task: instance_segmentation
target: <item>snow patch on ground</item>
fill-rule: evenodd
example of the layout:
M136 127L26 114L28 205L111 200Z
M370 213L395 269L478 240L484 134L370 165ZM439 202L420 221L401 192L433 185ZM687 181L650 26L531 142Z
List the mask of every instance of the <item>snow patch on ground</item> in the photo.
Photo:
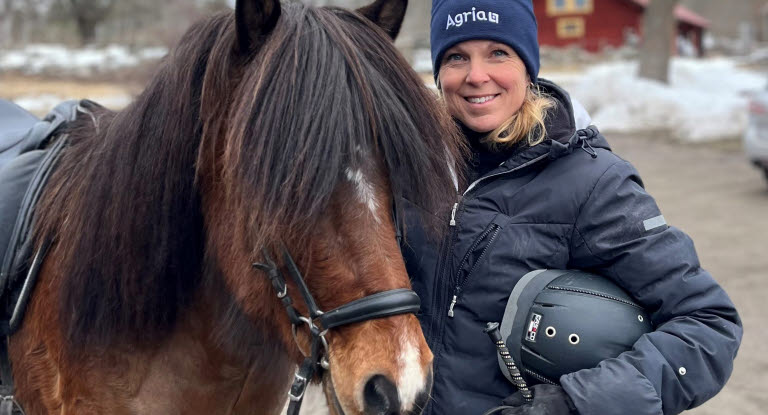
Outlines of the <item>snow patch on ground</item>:
M87 76L123 68L134 67L146 61L156 61L167 53L167 49L158 47L154 48L148 48L132 51L123 45L112 45L102 48L93 48L73 49L57 44L33 44L20 49L15 49L0 51L0 71L13 71L31 75L48 74Z
M748 94L765 88L768 79L765 74L738 68L734 60L722 58L705 60L677 58L671 64L670 85L637 78L638 63L625 61L594 65L583 72L553 73L550 78L556 82L562 82L566 89L583 104L590 113L594 123L603 132L633 133L647 131L667 131L678 140L698 142L740 137L747 126Z
M746 58L727 58L707 59L675 58L671 63L671 85L636 78L638 64L630 60L620 60L568 71L552 72L542 71L541 76L559 83L584 105L601 131L627 133L662 131L678 139L695 142L740 137L746 128L749 93L765 89L768 78L765 73L739 68ZM156 61L168 52L163 48L151 48L132 51L124 46L114 45L103 48L70 49L61 45L39 44L16 50L0 51L0 71L13 71L31 75L46 74L85 76L138 65L144 62ZM16 97L15 102L37 113L45 113L57 103L70 97L50 95ZM416 59L416 69L425 74L425 83L431 84L431 58L425 49ZM114 109L122 108L130 102L131 96L126 95L110 97L88 97ZM749 58L761 58L768 53L762 50Z

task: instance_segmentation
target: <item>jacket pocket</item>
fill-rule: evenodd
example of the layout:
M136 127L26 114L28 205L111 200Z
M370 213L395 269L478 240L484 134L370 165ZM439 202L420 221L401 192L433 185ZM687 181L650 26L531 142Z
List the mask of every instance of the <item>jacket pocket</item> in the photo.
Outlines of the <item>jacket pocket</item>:
M497 214L480 235L472 244L464 256L453 279L454 285L454 292L448 312L449 317L454 317L454 307L460 300L462 291L464 287L472 278L479 265L486 256L487 252L491 249L506 221L504 215Z

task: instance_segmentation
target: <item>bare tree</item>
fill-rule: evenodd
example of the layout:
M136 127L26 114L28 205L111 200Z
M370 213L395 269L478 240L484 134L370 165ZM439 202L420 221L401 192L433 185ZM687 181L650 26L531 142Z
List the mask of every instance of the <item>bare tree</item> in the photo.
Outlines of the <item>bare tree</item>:
M0 47L7 47L23 45L32 40L32 34L38 29L44 25L42 21L51 5L52 0L0 0Z
M679 0L652 0L646 8L643 23L643 41L640 52L640 63L639 76L645 78L667 83L669 79L669 62L673 46L676 32L676 21L674 15L674 10Z
M0 47L10 47L12 39L12 0L0 0Z
M73 16L76 22L81 41L83 45L93 43L95 39L97 25L103 21L109 14L116 0L69 0L72 8Z

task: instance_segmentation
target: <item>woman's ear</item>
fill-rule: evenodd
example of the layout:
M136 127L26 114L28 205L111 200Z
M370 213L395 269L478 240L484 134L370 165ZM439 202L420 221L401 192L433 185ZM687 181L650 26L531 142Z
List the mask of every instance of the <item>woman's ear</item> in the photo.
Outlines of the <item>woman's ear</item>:
M235 8L236 27L237 39L240 53L247 55L259 49L265 39L275 27L279 19L281 12L281 8L279 0L237 0Z
M398 35L402 25L408 4L408 0L375 0L372 4L358 9L356 11L383 29L390 37L394 41Z

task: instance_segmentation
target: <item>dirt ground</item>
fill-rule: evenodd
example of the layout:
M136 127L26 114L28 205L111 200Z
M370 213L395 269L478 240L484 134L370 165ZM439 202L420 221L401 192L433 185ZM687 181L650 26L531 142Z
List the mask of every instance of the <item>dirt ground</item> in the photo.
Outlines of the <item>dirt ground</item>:
M685 231L694 241L702 264L724 287L736 305L744 322L745 333L732 377L722 392L704 405L687 413L699 415L760 415L768 413L768 331L766 306L768 302L768 185L761 172L747 162L738 144L687 146L633 136L607 137L615 152L635 165L641 175L650 194L655 197L668 223Z
M39 117L43 117L57 104L65 100L87 98L113 109L118 109L122 105L126 105L132 97L138 94L143 88L141 84L128 82L118 83L107 81L102 82L87 80L65 79L54 79L42 77L34 77L0 73L0 98L18 101L42 99L41 106L26 109Z
M80 96L98 101L99 97L135 92L138 88L129 86L124 86L109 82L100 83L96 82L71 80L61 80L38 78L15 76L0 76L0 89L2 97L6 99L16 99L23 96L32 96L46 94L51 94L67 96Z

